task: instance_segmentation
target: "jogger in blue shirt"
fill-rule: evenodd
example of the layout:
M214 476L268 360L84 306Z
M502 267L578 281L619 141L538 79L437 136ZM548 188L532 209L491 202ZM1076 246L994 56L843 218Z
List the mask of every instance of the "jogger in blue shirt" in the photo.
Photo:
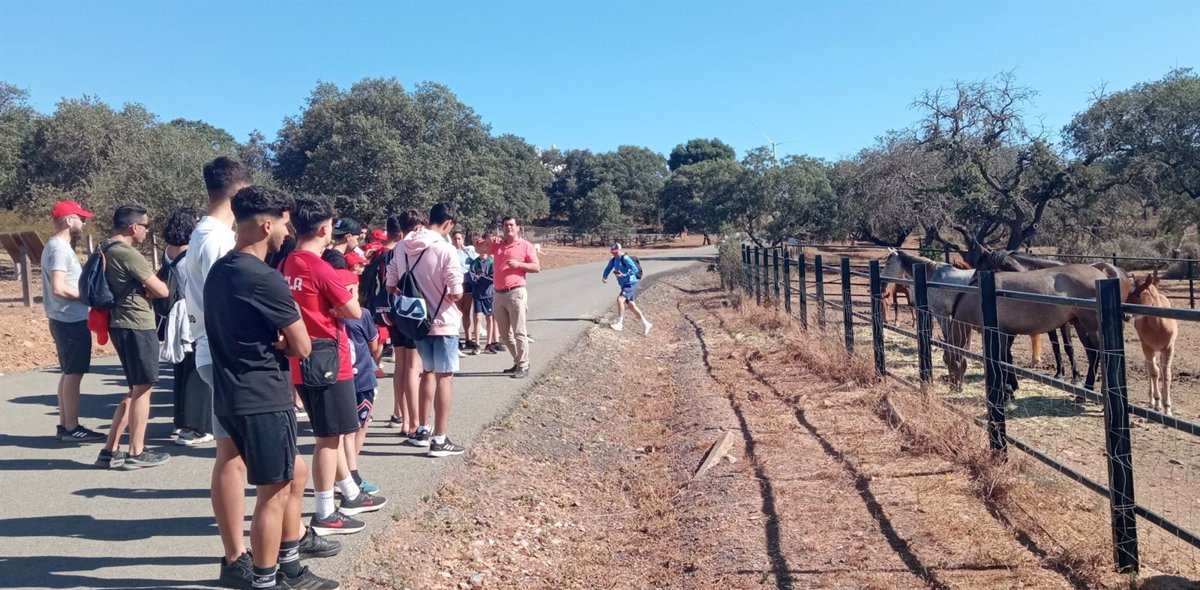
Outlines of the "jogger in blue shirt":
M611 272L617 277L620 288L617 300L618 319L612 324L612 328L617 331L622 331L626 304L630 307L633 312L643 324L644 334L648 335L653 325L645 316L635 303L637 292L639 268L634 260L623 252L621 244L613 243L611 249L612 257L604 270L602 281L606 283Z

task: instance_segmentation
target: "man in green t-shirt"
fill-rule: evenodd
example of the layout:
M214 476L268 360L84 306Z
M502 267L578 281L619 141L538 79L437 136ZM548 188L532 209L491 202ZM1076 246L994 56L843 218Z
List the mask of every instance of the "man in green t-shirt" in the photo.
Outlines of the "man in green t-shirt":
M169 454L147 451L144 447L146 427L149 418L150 392L158 377L159 346L154 315L149 299L168 296L168 288L155 274L149 262L136 248L149 236L150 228L146 209L135 205L124 205L116 209L113 218L113 236L100 245L105 257L105 275L116 302L110 313L110 338L117 351L129 388L127 396L117 406L105 446L96 462L97 467L133 469L161 465L170 459ZM127 426L129 433L129 453L119 451L120 438Z

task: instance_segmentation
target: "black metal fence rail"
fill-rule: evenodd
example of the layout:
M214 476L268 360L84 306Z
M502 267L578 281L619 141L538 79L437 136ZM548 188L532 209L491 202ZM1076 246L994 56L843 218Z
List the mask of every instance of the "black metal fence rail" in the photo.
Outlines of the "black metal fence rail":
M935 347L984 364L987 418L970 418L986 428L993 451L1004 455L1009 444L1109 500L1112 525L1114 560L1119 571L1128 572L1138 570L1137 516L1191 545L1200 549L1200 535L1135 501L1129 418L1133 415L1192 436L1200 436L1200 424L1181 419L1129 402L1126 392L1123 314L1133 314L1200 322L1200 311L1124 304L1118 279L1098 280L1096 300L1053 296L996 289L993 271L977 272L977 284L963 285L927 281L924 264L915 265L913 278L882 276L879 261L871 261L864 271L854 270L848 257L842 256L838 265L827 264L820 253L810 259L801 251L793 261L790 248L764 248L742 245L743 287L755 296L757 304L772 303L794 316L792 300L798 297L800 326L809 328L809 305L814 303L818 327L824 330L828 324L826 307L842 312L842 331L847 352L855 350L855 318L870 325L876 377L886 377L916 389L933 382L932 351ZM1100 320L1100 354L1103 386L1100 393L1003 361L997 303L1002 298L1029 301L1041 304L1095 309ZM1035 446L1007 433L1003 376L1004 371L1103 405L1108 483L1102 483L1057 460ZM978 295L984 325L971 328L983 332L983 355L932 337L933 312L927 303L930 288ZM917 341L919 383L914 383L887 368L883 333L892 332ZM887 283L909 286L917 316L917 330L910 330L886 322L881 295ZM871 298L869 313L856 310L852 289L855 277L867 277ZM826 288L836 286L839 296L831 300Z

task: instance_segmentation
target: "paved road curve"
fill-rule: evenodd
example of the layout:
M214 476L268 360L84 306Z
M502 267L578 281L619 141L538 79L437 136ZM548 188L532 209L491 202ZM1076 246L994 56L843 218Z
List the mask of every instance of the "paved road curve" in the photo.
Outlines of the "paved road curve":
M208 485L213 447L187 448L172 444L170 381L160 383L153 399L152 420L147 432L149 447L164 446L174 457L165 467L131 472L98 470L90 465L101 446L64 444L50 437L55 424L56 371L36 371L0 377L0 543L0 588L214 588L221 548L210 510ZM599 283L602 263L558 269L530 277L530 332L533 336L531 378L522 382L497 375L512 364L507 354L466 357L457 381L450 436L468 446L483 428L503 413L532 382L596 320L611 316L616 287ZM416 449L397 445L399 440L378 421L369 434L359 463L364 473L379 485L392 503L380 513L364 516L370 527L362 534L338 537L347 547L339 557L311 562L319 573L338 576L348 571L363 545L385 530L389 514L409 511L459 459L429 459ZM107 426L124 384L116 357L98 359L83 383L82 422L91 427ZM647 278L682 269L715 252L712 248L666 252L645 258ZM385 422L392 405L390 378L381 384L375 417ZM301 437L301 452L311 456L311 437ZM629 330L625 338L640 339L640 330ZM247 515L253 504L253 496L247 498Z

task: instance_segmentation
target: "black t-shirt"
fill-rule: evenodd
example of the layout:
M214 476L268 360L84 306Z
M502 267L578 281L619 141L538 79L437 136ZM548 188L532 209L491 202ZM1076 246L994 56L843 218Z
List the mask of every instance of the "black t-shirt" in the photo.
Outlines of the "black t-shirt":
M205 323L213 361L214 393L214 410L217 415L227 417L288 410L294 406L290 383L289 364L283 352L274 347L281 329L302 319L282 275L253 255L232 251L213 264L204 285Z

